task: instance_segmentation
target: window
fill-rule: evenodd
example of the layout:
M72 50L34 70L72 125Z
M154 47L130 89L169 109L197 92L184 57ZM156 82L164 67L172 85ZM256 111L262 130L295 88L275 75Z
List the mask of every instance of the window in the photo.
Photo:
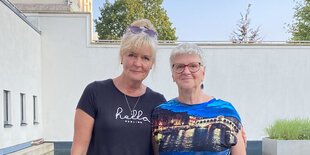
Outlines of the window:
M21 107L20 105L21 109L21 126L23 126L27 125L26 120L26 105L25 94L21 93L20 95Z
M4 127L7 128L12 127L11 120L11 104L10 95L10 91L6 90L4 90L3 94L4 98L3 96L4 100Z
M33 111L34 109L33 113L34 111L33 116L34 116L33 120L33 124L39 124L38 119L38 109L37 96L33 96Z

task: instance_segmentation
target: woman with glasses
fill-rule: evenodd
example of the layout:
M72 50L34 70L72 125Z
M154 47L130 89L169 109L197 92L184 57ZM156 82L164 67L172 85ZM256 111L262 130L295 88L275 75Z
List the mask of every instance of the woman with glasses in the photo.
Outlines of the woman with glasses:
M123 68L122 73L116 78L92 82L86 87L78 103L75 116L74 129L74 137L71 152L71 154L78 155L82 154L95 155L146 155L153 154L151 139L151 113L153 108L166 101L163 95L156 92L143 84L143 80L147 77L155 61L157 46L157 33L154 27L149 20L143 19L134 22L128 27L121 41L119 57Z
M242 135L242 126L240 117L234 107L228 102L218 99L206 94L202 91L201 87L205 74L206 69L204 56L201 48L194 44L184 43L176 47L171 53L170 60L173 81L177 84L179 95L175 98L160 105L155 108L152 115L152 135L155 154L170 155L182 154L187 155L192 155L196 154L203 155L226 155L230 154L237 155L241 155L246 154L245 149L245 144Z

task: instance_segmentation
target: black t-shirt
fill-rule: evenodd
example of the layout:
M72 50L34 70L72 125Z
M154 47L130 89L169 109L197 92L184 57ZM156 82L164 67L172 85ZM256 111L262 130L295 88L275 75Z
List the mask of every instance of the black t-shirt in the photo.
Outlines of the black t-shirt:
M139 97L134 97L126 96L115 87L112 79L102 81L97 81L93 82L86 87L81 97L77 107L85 112L95 119L92 135L87 154L92 155L98 154L103 155L148 155L153 153L151 142L151 115L153 108L166 101L163 95L154 91L147 87L145 94ZM127 97L129 105L125 102Z

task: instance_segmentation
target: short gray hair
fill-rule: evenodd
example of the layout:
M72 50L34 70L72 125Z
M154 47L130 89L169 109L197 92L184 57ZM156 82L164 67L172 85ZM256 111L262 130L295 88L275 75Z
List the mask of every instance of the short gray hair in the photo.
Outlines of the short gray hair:
M202 49L197 45L193 43L182 43L178 45L178 46L173 49L170 55L170 65L171 69L174 62L174 60L177 55L188 54L193 54L197 55L200 59L202 67L206 65L205 55Z

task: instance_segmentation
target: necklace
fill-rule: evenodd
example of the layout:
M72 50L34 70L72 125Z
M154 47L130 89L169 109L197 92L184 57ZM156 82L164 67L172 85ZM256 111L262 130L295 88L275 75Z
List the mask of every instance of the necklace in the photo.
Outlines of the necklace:
M131 114L132 115L133 115L133 111L134 111L136 106L138 103L141 96L140 95L136 102L133 108L131 109L130 105L129 104L128 100L125 94L124 95L125 99Z

